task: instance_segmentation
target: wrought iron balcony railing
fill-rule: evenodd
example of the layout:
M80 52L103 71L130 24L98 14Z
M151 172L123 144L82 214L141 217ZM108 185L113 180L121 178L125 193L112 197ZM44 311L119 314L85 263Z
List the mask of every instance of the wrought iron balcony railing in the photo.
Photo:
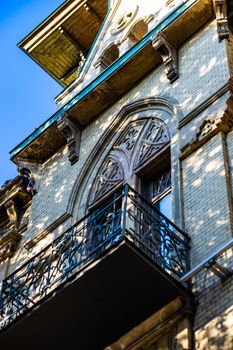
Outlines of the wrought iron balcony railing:
M0 329L4 329L31 310L39 303L75 278L85 267L96 259L100 259L105 254L125 240L129 242L143 254L163 270L178 280L188 269L189 237L131 188L126 185L114 193L110 201L87 215L27 262L3 281L0 299Z

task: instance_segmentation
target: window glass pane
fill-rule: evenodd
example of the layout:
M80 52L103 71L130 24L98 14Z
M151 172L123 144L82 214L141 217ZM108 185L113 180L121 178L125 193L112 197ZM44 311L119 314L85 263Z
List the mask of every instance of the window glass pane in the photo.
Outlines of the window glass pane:
M166 217L172 221L172 193L170 192L155 204L159 211L166 216Z
M162 174L152 181L152 187L153 191L152 196L154 198L159 196L169 188L171 187L171 174L170 170L166 170L168 171L164 171Z

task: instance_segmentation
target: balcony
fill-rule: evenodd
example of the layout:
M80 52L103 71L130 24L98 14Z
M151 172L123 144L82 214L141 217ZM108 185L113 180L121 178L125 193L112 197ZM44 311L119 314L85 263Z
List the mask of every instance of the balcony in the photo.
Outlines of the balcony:
M188 290L177 281L188 270L189 237L184 233L130 187L126 185L113 194L110 201L95 209L3 281L0 303L0 344L9 348L16 346L31 349L33 343L44 348L46 344L52 344L55 349L71 348L75 343L80 350L102 349L171 301L180 296L186 300L190 297Z

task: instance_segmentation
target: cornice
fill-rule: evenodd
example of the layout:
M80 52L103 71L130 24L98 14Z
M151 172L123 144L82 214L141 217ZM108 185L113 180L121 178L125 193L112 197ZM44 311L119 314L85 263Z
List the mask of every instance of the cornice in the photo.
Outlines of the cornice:
M46 139L50 138L54 140L52 136L55 132L57 119L68 111L71 116L74 123L77 121L83 127L89 123L95 117L111 104L124 93L134 84L153 68L161 63L161 55L152 47L152 40L158 32L165 31L168 41L170 36L174 36L173 24L177 30L180 30L180 35L178 39L181 42L186 39L181 35L189 36L198 29L202 21L209 21L211 15L213 10L211 0L200 1L196 0L188 0L183 3L171 13L151 31L137 44L124 54L85 87L64 106L53 115L34 132L10 152L13 161L17 162L17 157L25 158L34 156L33 150L35 151L36 159L42 159L38 153L38 144L40 147L40 142L36 141L40 138L43 142L42 149L47 149L51 151L48 156L66 142L60 138L60 143L52 147L47 143ZM194 26L184 33L181 29L183 28L184 15L187 21L191 19L188 10L193 11L197 14L201 11L201 16ZM134 66L140 67L136 75L129 76L132 82L119 78L125 74L129 74L132 70ZM29 146L30 153L24 151ZM46 132L48 134L46 138L42 135ZM147 55L150 59L144 59ZM54 131L50 132L52 126ZM115 94L111 89L113 87Z

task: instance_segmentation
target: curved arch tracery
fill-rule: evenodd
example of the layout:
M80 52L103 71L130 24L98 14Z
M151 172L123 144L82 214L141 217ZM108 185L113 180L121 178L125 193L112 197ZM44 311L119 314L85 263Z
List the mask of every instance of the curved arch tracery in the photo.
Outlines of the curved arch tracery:
M131 122L122 133L118 139L116 140L100 168L93 185L91 189L90 204L98 200L116 187L120 183L131 178L135 170L152 160L163 148L169 144L169 134L166 126L164 122L157 118L149 118L145 119L141 119ZM128 166L124 166L124 164L128 164Z
M94 183L90 199L90 203L91 203L99 199L104 195L107 193L117 185L123 181L124 177L123 171L122 167L120 163L117 159L114 159L114 157L108 156L105 160L98 174Z

